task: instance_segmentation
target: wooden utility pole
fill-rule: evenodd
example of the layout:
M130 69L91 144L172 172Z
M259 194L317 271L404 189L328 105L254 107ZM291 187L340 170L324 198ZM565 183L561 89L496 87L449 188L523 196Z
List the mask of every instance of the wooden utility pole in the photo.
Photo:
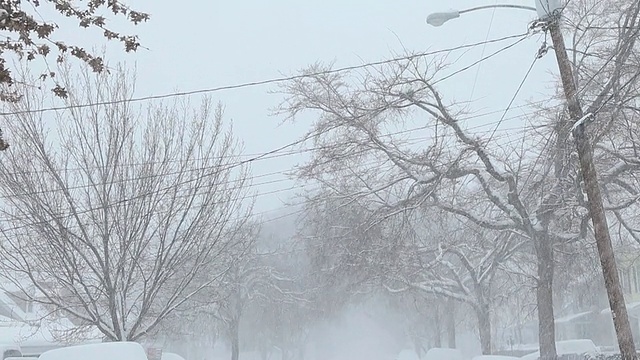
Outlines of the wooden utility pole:
M593 158L593 149L586 133L586 126L596 114L584 114L577 96L577 91L572 71L572 67L565 46L559 23L559 16L555 15L547 22L558 64L569 113L573 125L572 130L579 157L582 175L587 195L590 215L592 222L600 260L619 347L623 360L637 360L637 356L618 273L599 184Z

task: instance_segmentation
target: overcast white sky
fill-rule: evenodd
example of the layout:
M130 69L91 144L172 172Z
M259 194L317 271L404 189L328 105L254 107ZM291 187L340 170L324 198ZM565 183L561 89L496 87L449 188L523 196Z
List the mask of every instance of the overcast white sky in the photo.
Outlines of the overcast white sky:
M384 59L403 52L403 48L413 51L438 50L524 32L536 13L527 11L499 9L469 13L438 28L427 25L425 19L430 12L499 3L494 0L407 0L401 1L313 0L155 1L129 0L131 6L152 15L151 21L134 29L148 49L132 54L113 52L110 61L120 59L136 63L138 70L137 96L155 95L263 80L290 74L317 61L336 61L336 68ZM505 108L522 79L541 43L540 37L535 37L470 70L443 83L440 90L450 99L469 100L474 87L472 110L480 113ZM228 118L232 119L236 134L244 143L246 153L254 154L268 151L299 139L309 123L280 124L281 119L269 115L269 109L279 104L279 96L267 93L275 86L259 86L214 93L213 98L226 104ZM256 183L274 182L256 187L258 193L290 188L294 184L282 174L267 176L263 174L285 171L305 159L297 156L255 162L252 167ZM514 105L545 98L556 70L553 54L549 54L538 62ZM264 212L281 207L281 201L291 195L291 190L258 197L257 211ZM460 68L481 58L483 47L479 46L462 56L452 69ZM484 50L485 55L508 43L487 46ZM505 2L499 2L534 6L534 0ZM500 113L477 121L496 121ZM519 124L505 122L504 127L513 127ZM515 109L514 115L520 114L527 109Z

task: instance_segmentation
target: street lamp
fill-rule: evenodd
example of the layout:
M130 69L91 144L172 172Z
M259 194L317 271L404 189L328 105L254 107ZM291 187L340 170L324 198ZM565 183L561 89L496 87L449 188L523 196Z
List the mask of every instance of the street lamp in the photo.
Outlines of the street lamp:
M433 26L440 26L449 20L457 18L462 14L479 10L487 9L504 8L527 10L537 12L539 20L545 21L550 19L555 14L563 9L563 6L560 0L535 0L536 7L512 4L497 4L480 6L458 11L456 10L452 10L445 12L439 12L430 14L427 18L427 23Z
M504 8L519 9L526 10L537 11L536 8L527 6L520 5L502 4L498 4L496 5L492 5L480 6L458 11L456 10L452 10L445 12L438 12L430 14L427 18L427 23L433 26L437 27L442 25L446 22L452 19L458 18L462 14L470 12L484 9L499 8Z
M575 142L586 192L593 229L602 269L617 337L619 349L624 360L635 360L637 357L630 324L618 273L597 174L593 159L593 149L585 130L586 124L598 114L592 113L584 113L578 98L578 92L574 81L572 65L569 59L559 24L559 20L563 7L558 0L536 0L536 8L518 5L493 5L481 6L459 11L451 11L431 14L427 18L427 23L434 26L440 26L449 20L457 18L464 13L483 9L496 8L512 8L536 11L538 15L538 21L546 22L545 26L550 34L559 68L564 91L567 102L567 108L572 125L571 129Z

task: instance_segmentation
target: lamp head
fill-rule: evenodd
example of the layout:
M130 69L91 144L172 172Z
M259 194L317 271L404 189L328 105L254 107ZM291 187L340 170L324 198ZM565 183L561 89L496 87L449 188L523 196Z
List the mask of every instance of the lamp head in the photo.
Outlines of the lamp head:
M427 18L427 23L433 26L437 27L442 25L446 22L453 19L460 17L460 12L453 10L446 12L439 12L430 14Z

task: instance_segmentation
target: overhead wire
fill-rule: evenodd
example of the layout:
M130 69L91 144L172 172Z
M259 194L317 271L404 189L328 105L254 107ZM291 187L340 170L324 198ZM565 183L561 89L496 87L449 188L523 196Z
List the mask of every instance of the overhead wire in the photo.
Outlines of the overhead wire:
M498 123L500 123L505 116L512 104L521 88L528 77L537 59L536 57L532 63L524 78L520 84L508 106ZM295 211L291 213L281 215L271 220L277 220L295 215L300 215L298 214L304 213L304 210L298 210L300 211ZM639 72L623 85L623 88L627 86L638 77L640 76ZM616 94L611 94L605 103L611 100ZM496 128L492 132L491 138L495 135ZM565 7L567 6L569 2L565 3ZM559 105L564 107L564 104ZM302 205L301 203L296 205Z
M250 161L255 161L264 157L264 153L247 161L243 161L238 164L232 165L230 166L238 166L243 163ZM413 129L410 129L397 132L394 134L398 134L422 129L426 128L424 126ZM131 198L123 199L116 203L120 203L130 201L136 198L136 197ZM176 186L185 184L183 183L179 184L175 184L170 186L165 189L162 189L162 191L168 190ZM488 124L483 124L468 128L469 129L482 127ZM287 191L292 190L292 188L286 188L274 192ZM273 173L271 174L265 174L253 177L255 178L275 174ZM422 138L415 138L415 140L424 140L429 138L427 136ZM279 181L270 181L263 184L273 184ZM527 115L527 114L524 115L512 117L515 118L520 118ZM198 179L190 179L185 182L192 182ZM497 111L493 111L484 114L490 114L497 113ZM527 130L520 127L518 129L523 132ZM150 195L151 194L142 194L137 197ZM211 174L205 174L202 176L208 176ZM288 146L284 146L279 148L282 149ZM472 118L475 116L471 116L467 118ZM262 184L254 184L257 186ZM281 181L288 181L288 179L284 179L286 180ZM263 195L258 194L259 197ZM510 129L504 129L507 130L512 130ZM273 191L269 193L274 193Z
M218 92L237 89L260 86L285 82L323 75L339 73L348 71L394 63L401 61L430 56L470 48L481 45L486 44L496 43L516 38L526 37L530 32L526 32L497 38L438 50L422 52L389 59L331 69L314 72L304 73L299 75L287 76L222 86L157 95L152 95L115 100L93 102L82 104L74 104L36 109L31 109L0 112L0 116L6 116L33 113L40 113L73 109L127 103L131 103L194 95Z
M239 154L235 157L241 158L248 158L261 157L251 162L256 162L266 160L295 155L299 155L321 149L321 147L313 147L300 150L292 150L282 151L300 144L286 147L284 149L266 156L265 157L263 152ZM113 165L114 168L134 166L143 166L167 163L179 163L221 159L226 156L216 156L212 157L198 157L190 159L179 159L136 162L122 162ZM499 109L480 113L474 113L458 118L459 121L464 121L476 119L496 114L503 113L505 109ZM62 172L79 171L86 171L101 168L98 166L93 166L89 167L85 166L71 167L59 168L55 169ZM419 130L426 129L435 128L436 124L432 124L398 131L384 135L398 135ZM540 100L512 107L512 109L517 109L545 104L549 102L548 100ZM488 122L478 125L465 128L470 130L494 124L497 122ZM32 174L36 174L44 172L44 170L37 170L35 171L27 171L24 173ZM523 115L505 119L509 120L533 114L531 113L526 113ZM551 107L561 107L565 105L560 104Z
M530 35L530 32L507 36L488 40L488 34L484 41L433 51L424 52L395 58L323 71L293 76L276 78L217 87L158 95L154 95L134 98L65 106L12 112L1 112L0 115L15 115L25 113L36 113L94 106L144 101L149 100L183 96L221 91L288 81L316 76L326 74L336 73L390 63L438 54L483 45L483 50L489 44L503 41L515 38L520 38L518 41L505 47L486 57L484 57L470 65L456 72L438 80L436 82L443 81L460 72L464 71L501 52L514 46L522 41ZM283 149L296 145L288 144L279 149L272 150L266 153L257 154L252 158L239 162L242 163L251 162L265 158L269 154L273 154ZM292 152L292 154L298 154L298 152Z
M283 189L279 189L259 194L257 195L260 196L278 193L285 191L289 191L297 189L304 189L309 190L309 188L304 185L300 186L294 186ZM85 209L74 214L66 215L62 215L49 220L61 219L77 215L94 211L104 209L102 205L102 207ZM4 229L2 229L6 231L15 230L35 225L36 224L28 224ZM125 199L109 204L111 206L118 204L127 202L139 197L141 196L136 196L131 198ZM280 210L281 209L274 209L272 210L266 211L259 213L253 214L253 216L260 216L272 212ZM291 216L296 214L300 212L297 212L286 214L275 219L270 219L267 221L274 221L281 218ZM0 223L1 222L13 221L10 219L0 219ZM303 205L303 203L297 203L299 204L294 204L294 206ZM416 140L422 140L425 138L416 138ZM143 196L150 195L148 194L144 194ZM156 193L157 191L151 192Z
M104 183L95 182L89 185L78 185L65 187L66 190L74 190L107 185L111 185L115 183L122 183L131 182L159 177L163 178L174 175L181 175L185 173L200 171L207 169L217 170L215 173L223 172L242 165L248 162L255 162L270 159L294 155L298 155L323 149L327 146L317 146L309 148L283 153L275 153L268 157L262 153L250 159L226 164L218 164L186 170L178 170L167 172L159 172L147 175L128 177L119 181L111 181ZM7 175L15 176L16 174L27 175L42 173L48 174L65 172L70 170L75 171L95 169L100 169L100 167L95 167L88 169L79 167L70 169L66 168L20 172L6 172ZM531 115L531 112L507 118L503 115L500 120L496 121L483 123L478 125L465 127L465 131L470 131L490 126L494 124L500 124L505 120L519 119ZM435 124L428 126L420 126L382 134L381 137L395 136L410 133L421 130L426 130L434 128ZM286 171L277 171L264 174L256 175L249 177L248 180L254 180L260 178L276 175L285 175ZM474 115L458 118L459 122L487 115L507 111L505 110L487 112L483 114ZM158 162L140 162L138 163L120 163L119 166L144 166ZM507 131L513 134L512 130L517 130L520 132L526 132L534 127L523 127L520 126L502 130ZM419 137L415 138L404 139L404 141L422 141L432 139L434 137ZM248 179L237 179L229 181L217 184L224 185L246 181ZM59 191L59 190L43 190L27 193L33 195ZM492 132L492 138L495 133L495 130L474 131L475 136L476 135ZM264 182L255 184L250 184L251 187L275 183L273 180ZM219 157L214 157L210 158L204 158L192 159L192 161L202 161L212 159L219 159ZM440 135L440 137L456 137L452 134ZM205 176L211 176L214 174L209 174ZM4 196L0 196L0 198L7 198ZM183 182L177 185L184 185ZM190 181L195 181L195 179L190 179Z
M451 51L477 45L502 41L508 39L520 37L518 41L503 48L492 54L477 61L473 64L445 77L438 80L438 82L446 80L456 74L466 70L499 53L514 46L527 38L529 33L517 35L509 36L473 44L459 46L454 48L425 53L418 54L387 60L359 65L324 71L317 73L272 79L260 81L233 85L185 92L180 92L162 95L111 101L99 102L87 104L79 104L62 107L57 107L38 109L33 109L22 111L0 113L0 115L16 115L24 113L35 113L62 110L83 107L115 104L125 102L131 102L190 95L194 94L219 91L266 84L293 80L306 77L351 70L365 67L372 66L434 54L447 51ZM235 167L265 158L270 155L274 155L286 149L302 143L310 137L306 137L297 141L239 162L231 167ZM133 197L126 200L131 201L137 197Z
M0 195L0 199L7 199L25 196L38 195L61 192L67 192L71 190L90 189L97 189L103 186L133 182L149 178L160 177L164 178L172 173L159 173L153 175L134 177L108 181L103 183L97 182L89 184L66 186L62 188L38 190L8 195ZM284 178L264 181L256 183L250 181L260 178L278 175L287 175L288 170L283 171L278 171L241 178L217 183L214 185L221 186L239 183L236 187L223 188L228 191L237 190L248 189L266 185L272 185L291 181L291 178ZM432 136L423 136L404 139L402 145L413 145L422 143L426 140L434 139ZM528 131L519 127L516 127L503 130L510 132L501 136L496 137L497 139L506 137L513 134L512 130L517 130L522 133ZM362 155L371 151L371 149L366 149L359 152L350 152L350 156ZM379 164L375 161L359 165L362 166L375 166ZM185 184L186 180L178 184L174 184L174 188ZM257 197L267 195L262 193L252 195ZM175 171L174 175L180 175L184 172ZM480 133L486 133L490 130L488 130ZM195 179L187 179L191 181L195 181ZM146 194L151 195L156 192ZM189 196L193 195L192 192Z
M522 36L516 41L497 50L486 56L482 57L478 60L441 78L437 79L432 82L432 85L435 85L461 73L466 71L483 62L499 54L516 46L529 38L530 38L531 33L527 33Z
M95 106L125 103L182 96L220 91L287 81L321 75L346 71L389 63L446 52L448 52L484 44L498 42L518 37L520 38L517 42L506 47L444 78L438 81L443 81L451 77L456 74L466 70L475 65L511 47L525 39L528 33L508 36L472 44L463 45L452 48L417 54L386 60L319 72L315 73L264 80L227 86L183 92L177 92L169 94L100 102L84 104L73 104L67 106L25 110L10 112L1 112L0 115L17 115L27 113L37 113ZM274 156L283 150L301 144L309 138L304 138L294 142L239 162L230 166L232 168L263 159L265 159L270 155ZM195 179L189 179L188 182L195 181ZM125 200L130 201L136 197ZM218 172L223 170L218 169Z
M73 186L67 187L63 189L58 189L44 190L6 196L0 196L0 198L8 198L16 196L21 196L32 195L65 190L72 190L90 187L97 187L105 185L110 185L121 182L133 181L146 178L151 176L128 178L121 181L112 181L104 183L94 183L89 185ZM153 191L137 196L137 197L150 195L192 182L207 176L212 176L208 173L200 175L197 179L190 178L177 184L173 184L163 189ZM220 183L216 185L223 185L232 183L236 183L263 177L275 175L284 175L287 171L281 172L274 172L258 175L244 179L238 179ZM423 136L403 139L404 145L412 145L434 138L431 136ZM267 181L251 185L248 187L280 183L278 182L290 181L290 179L280 179ZM523 133L529 129L519 127L504 129L511 133L502 136L512 135L511 130L517 130ZM133 200L136 196L118 201L114 204ZM236 188L229 188L228 190L240 189L247 187L244 184ZM157 174L157 176L166 176L167 172L163 174ZM406 131L390 133L391 134L398 134ZM519 119L522 115L513 117ZM418 129L424 129L424 127L419 127ZM374 166L375 162L369 165ZM475 127L484 126L484 124ZM490 130L486 130L485 133Z
M100 102L72 105L61 107L56 107L9 112L2 112L0 115L17 115L27 113L36 113L94 106L133 102L179 96L183 96L208 92L213 92L278 82L288 81L296 79L345 71L394 62L446 52L472 47L482 44L493 43L515 38L521 38L519 42L529 34L525 33L498 38L441 50L420 53L402 57L335 69L314 73L266 80L220 87L182 92L178 92L169 94ZM248 159L241 161L233 167L248 163L269 158L277 157L281 151L302 143L308 139L305 138L279 148L264 153L258 154ZM494 55L496 53L475 62L477 64L486 59ZM447 76L446 79L456 74L455 73ZM466 67L463 71L470 67ZM290 152L294 154L297 152Z
M160 191L153 191L148 193L125 199L118 200L105 205L106 204L93 208L89 208L78 211L77 209L70 214L53 217L48 221L65 219L92 212L102 210L111 206L117 205L128 202L140 197L154 194ZM304 185L300 186L293 186L283 189L272 190L258 195L261 196L299 189L305 189L307 192L317 190L320 188L310 189ZM3 231L11 231L47 223L43 221L43 222L21 225L7 228L3 228ZM253 214L254 217L263 215L281 209L274 209L265 212ZM10 219L0 219L0 222L9 222L16 221L17 217L15 216ZM214 204L208 204L211 205L222 205L229 202L234 202L238 199L234 199L226 202L218 202ZM194 196L194 194L188 194L183 196L177 195L176 198L180 198ZM449 165L454 164L457 160L452 160ZM303 203L293 204L296 206L303 205ZM198 209L200 206L194 206L193 209ZM292 213L285 216L291 216L296 213ZM267 221L273 221L277 219L271 219ZM422 138L418 138L415 140L422 140Z
M536 55L533 60L523 78L519 84L515 92L511 98L507 106L500 119L497 123L493 131L490 136L488 141L491 141L495 133L499 127L502 123L507 114L521 90L529 76L535 65L540 56Z
M479 64L476 70L469 98L470 102L473 98L479 75L482 64ZM491 31L496 12L497 7L492 8L492 12L487 31L485 38L485 42L489 38ZM483 44L480 56L480 58L484 57L485 52L486 48L486 44ZM497 4L498 0L494 0L494 5Z

